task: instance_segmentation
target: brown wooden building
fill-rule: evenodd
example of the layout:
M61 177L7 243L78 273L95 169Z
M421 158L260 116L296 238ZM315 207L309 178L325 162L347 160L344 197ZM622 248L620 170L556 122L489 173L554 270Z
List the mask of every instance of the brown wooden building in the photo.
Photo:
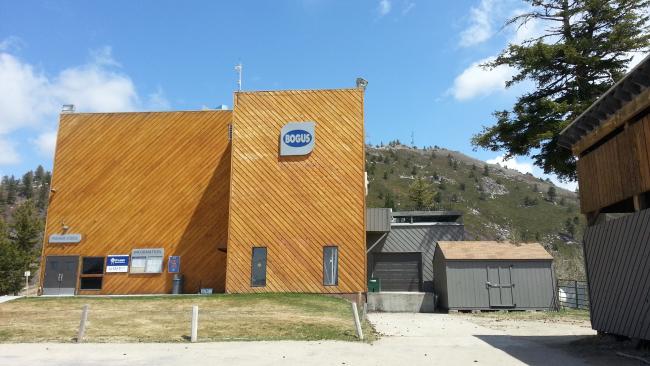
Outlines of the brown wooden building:
M577 159L581 209L590 222L584 237L584 247L590 297L591 319L593 328L599 331L650 340L650 209L650 115L650 56L646 58L602 96L561 133L560 144L572 150Z
M363 88L350 89L235 93L234 111L148 112L122 113L62 113L60 121L42 258L41 287L44 294L131 294L170 293L176 272L184 276L184 293L196 293L203 287L218 292L285 292L352 293L366 291Z

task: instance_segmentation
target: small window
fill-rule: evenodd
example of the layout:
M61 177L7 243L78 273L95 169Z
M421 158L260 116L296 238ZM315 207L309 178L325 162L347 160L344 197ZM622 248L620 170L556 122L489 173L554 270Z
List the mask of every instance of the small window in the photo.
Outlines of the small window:
M84 257L82 265L82 274L86 275L93 274L103 274L104 270L104 257Z
M101 290L103 281L104 268L104 264L105 260L104 257L84 257L82 260L82 272L81 270L79 289L82 290Z
M252 254L251 282L251 287L261 287L266 286L266 275L267 253L267 247L253 247Z
M326 286L334 286L338 285L338 247L334 246L327 246L323 248L323 284Z
M80 289L83 290L101 290L102 287L103 277L82 277L80 280Z

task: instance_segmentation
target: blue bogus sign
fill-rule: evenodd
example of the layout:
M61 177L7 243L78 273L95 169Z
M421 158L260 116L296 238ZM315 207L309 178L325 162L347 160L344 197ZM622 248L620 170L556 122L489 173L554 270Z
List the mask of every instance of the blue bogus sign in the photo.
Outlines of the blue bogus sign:
M180 271L180 256L170 256L168 262L168 273L179 273Z
M106 272L128 272L129 260L129 255L108 255L107 257Z
M315 142L315 122L289 122L282 127L280 135L280 156L296 156L309 154L313 149Z

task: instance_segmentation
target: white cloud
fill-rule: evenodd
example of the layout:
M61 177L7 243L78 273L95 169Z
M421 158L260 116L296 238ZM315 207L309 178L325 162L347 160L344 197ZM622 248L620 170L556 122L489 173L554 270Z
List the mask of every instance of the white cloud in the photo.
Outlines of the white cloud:
M378 5L378 12L380 17L382 17L390 13L392 6L391 2L388 0L381 0Z
M481 64L494 60L492 56L475 62L463 71L460 75L455 78L454 83L449 91L456 100L462 101L491 94L497 91L501 91L506 89L506 81L510 79L516 72L513 68L506 66L499 66L493 69L488 70L481 67Z
M4 165L15 164L20 162L20 158L18 153L15 148L15 144L12 142L2 138L0 138L0 165Z
M41 133L31 140L36 151L47 156L52 156L56 139L56 124L62 104L74 104L77 111L83 112L118 111L130 111L146 109L169 109L170 105L160 87L143 101L139 97L132 79L119 70L120 65L113 59L110 47L104 47L91 52L91 60L85 64L65 69L51 77L7 51L16 41L12 37L0 43L0 164L8 164L20 160L15 145L9 144L11 133L23 129L30 129Z
M649 55L649 54L641 52L634 52L628 55L632 58L628 64L627 70L628 72L630 71L644 59Z
M496 5L494 0L481 0L479 5L471 8L469 17L470 21L469 27L460 33L460 47L467 47L482 43L489 39L494 33L493 27L495 8Z
M403 16L409 13L416 5L414 2L410 2L403 8L402 12L402 16Z
M563 182L558 179L556 175L544 174L542 170L530 163L517 160L517 158L511 158L506 160L503 154L492 159L485 160L488 164L497 164L505 168L516 170L524 174L529 173L537 177L548 178L557 186L574 192L578 186L577 182Z
M503 167L510 169L516 170L522 173L533 173L534 166L530 163L520 162L515 158L511 158L506 161L503 154L492 159L486 160L487 163L492 164L498 164Z
M36 146L39 153L44 156L50 157L54 155L57 137L57 131L50 131L49 132L41 133L33 142Z

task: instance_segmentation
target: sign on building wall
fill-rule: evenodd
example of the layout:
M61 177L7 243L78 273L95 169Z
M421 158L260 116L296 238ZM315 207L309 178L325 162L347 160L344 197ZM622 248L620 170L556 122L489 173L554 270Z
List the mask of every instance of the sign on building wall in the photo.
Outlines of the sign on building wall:
M49 236L48 242L51 243L78 243L82 240L82 235L80 234L53 234Z
M133 249L131 256L131 266L130 273L162 273L163 269L164 248L147 248L145 249Z
M168 260L168 273L179 273L180 271L180 256L170 256Z
M289 122L282 127L280 135L280 156L295 156L306 155L312 152L315 144L315 122Z
M106 272L120 273L124 273L128 272L129 260L129 255L108 255L107 257Z

